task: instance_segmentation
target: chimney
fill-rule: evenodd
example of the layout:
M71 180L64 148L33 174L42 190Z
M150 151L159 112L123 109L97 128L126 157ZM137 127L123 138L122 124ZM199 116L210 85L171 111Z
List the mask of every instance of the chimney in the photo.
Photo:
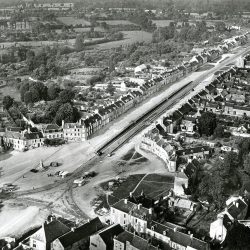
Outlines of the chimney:
M128 200L126 198L125 200L124 198L124 202L126 205Z
M190 239L193 240L193 234L190 234Z
M73 232L75 232L75 227L72 227L71 230Z
M62 120L62 128L64 128L64 120Z
M175 232L177 232L177 228L175 226L174 231Z
M27 131L29 135L31 133L30 128L30 126L28 126L28 130Z
M143 204L138 204L137 206L138 210L140 210L142 205Z
M152 215L153 209L151 208L149 208L149 214Z
M134 197L133 196L133 192L130 192L129 195L130 198Z
M239 206L239 203L237 201L235 205L238 209Z

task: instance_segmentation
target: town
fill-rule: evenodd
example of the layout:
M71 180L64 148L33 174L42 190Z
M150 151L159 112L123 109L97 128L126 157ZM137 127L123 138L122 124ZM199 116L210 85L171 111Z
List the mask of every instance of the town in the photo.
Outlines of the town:
M88 249L92 250L113 249L153 249L211 250L250 249L250 178L250 10L247 1L241 0L238 5L233 1L223 0L200 1L190 0L185 3L179 0L158 1L129 1L98 0L81 2L37 1L13 1L0 3L0 215L0 249Z

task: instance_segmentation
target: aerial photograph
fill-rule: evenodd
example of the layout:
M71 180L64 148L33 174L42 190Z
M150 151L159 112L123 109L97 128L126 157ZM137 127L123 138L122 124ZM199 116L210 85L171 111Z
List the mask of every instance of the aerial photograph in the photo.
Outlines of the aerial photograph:
M0 250L225 250L250 250L250 0L0 0Z

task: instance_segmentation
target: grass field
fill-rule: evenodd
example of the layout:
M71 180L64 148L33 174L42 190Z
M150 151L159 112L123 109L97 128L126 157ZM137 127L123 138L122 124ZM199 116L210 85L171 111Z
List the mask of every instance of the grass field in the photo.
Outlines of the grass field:
M173 22L173 20L152 20L153 23L156 24L157 27L164 27L169 26L170 22Z
M98 48L103 49L109 49L122 46L130 45L137 42L151 42L152 40L152 33L147 32L143 31L123 31L124 36L124 40L109 42L97 45Z
M9 86L5 86L7 87L0 88L0 94L1 92L0 98L0 100L2 95L2 97L8 95L15 99L16 101L20 101L20 94L16 88Z
M152 174L147 175L142 181L142 179L145 175L141 174L139 175L131 175L115 189L113 191L113 196L119 199L125 198L129 196L129 193L133 191L139 182L141 181L140 185L138 186L134 192L134 196L138 196L143 192L148 197L154 199L161 197L159 196L164 196L168 194L170 189L173 188L174 178L166 175ZM100 186L106 190L107 190L107 183L104 183Z
M82 18L80 19L78 19L74 17L58 17L57 20L67 25L73 25L73 26L78 24L82 24L84 26L89 26L90 24L90 22Z
M106 20L104 21L98 21L99 23L104 22L108 24L109 25L130 25L132 24L137 25L127 20Z

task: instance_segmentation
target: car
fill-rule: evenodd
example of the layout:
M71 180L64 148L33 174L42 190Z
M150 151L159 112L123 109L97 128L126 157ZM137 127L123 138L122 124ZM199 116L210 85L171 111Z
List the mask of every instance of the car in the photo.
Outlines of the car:
M52 167L58 167L59 165L59 163L57 162L51 162L50 165Z
M100 156L103 154L101 151L97 151L96 153L99 157Z
M110 153L106 156L110 157L114 155L115 154L111 152L112 153Z
M31 169L30 172L35 173L40 172L36 169Z

